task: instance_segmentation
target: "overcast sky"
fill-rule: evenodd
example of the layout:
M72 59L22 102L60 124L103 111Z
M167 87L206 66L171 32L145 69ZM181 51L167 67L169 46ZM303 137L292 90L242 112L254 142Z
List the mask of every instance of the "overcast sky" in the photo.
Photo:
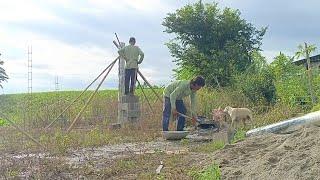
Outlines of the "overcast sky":
M163 32L164 28L161 24L166 14L182 7L187 4L197 2L192 0L94 0L13 0L0 0L0 48L1 58L5 63L4 67L10 78L7 83L3 83L3 94L28 92L28 81L27 52L28 46L32 46L33 72L33 92L55 91L55 77L59 77L59 90L82 90L110 63L117 57L117 51L112 42L115 38L116 31L121 41L127 42L130 36L136 37L138 46L145 52L145 60L140 67L141 71L152 84L163 85L173 80L173 74L172 70L175 66L168 50L164 43L173 37ZM242 17L259 28L269 26L263 40L262 53L270 62L280 51L292 56L300 43L307 42L320 48L320 10L320 1L312 0L301 1L295 0L218 0L220 8L228 7L240 10ZM115 66L103 85L102 89L117 88L117 68Z

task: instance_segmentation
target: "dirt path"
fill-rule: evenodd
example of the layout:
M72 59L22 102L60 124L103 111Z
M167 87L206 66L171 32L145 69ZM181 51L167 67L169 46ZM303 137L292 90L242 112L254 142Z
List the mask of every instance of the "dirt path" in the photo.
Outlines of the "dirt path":
M233 145L227 146L222 150L214 154L215 161L219 163L222 171L222 179L283 179L320 179L320 127L303 127L300 129L290 134L272 134L256 137L251 137L242 142L239 142Z
M77 178L84 179L151 179L164 176L155 173L156 168L160 165L161 160L165 165L162 171L166 173L165 177L170 179L191 179L188 175L188 170L193 167L200 165L204 166L211 162L209 154L194 153L189 151L190 147L204 142L196 142L191 144L186 144L182 141L166 141L162 140L154 142L128 143L112 145L107 145L102 147L92 148L82 148L78 150L70 150L64 154L45 154L41 153L35 154L29 153L0 154L0 161L1 165L0 170L0 177L5 179L14 177L17 178L28 179L32 178L39 179L73 179Z

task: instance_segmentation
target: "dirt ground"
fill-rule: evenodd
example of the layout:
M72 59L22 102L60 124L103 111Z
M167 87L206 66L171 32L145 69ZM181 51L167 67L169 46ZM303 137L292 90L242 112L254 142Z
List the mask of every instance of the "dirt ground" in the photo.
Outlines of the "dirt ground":
M172 142L162 140L144 143L129 143L92 148L87 148L75 150L71 150L64 154L26 153L6 153L0 154L0 179L22 178L23 179L192 179L189 173L195 170L200 170L214 162L220 165L221 173L221 179L312 179L320 179L320 127L310 126L304 127L286 134L270 134L254 137L250 137L240 142L230 145L226 145L224 149L209 153L204 153L197 151L192 151L195 147L203 145L209 142L172 141ZM165 165L160 174L156 174L155 171L160 164L160 160Z
M320 127L310 126L308 127L301 127L297 130L288 134L271 134L254 137L250 137L241 142L231 145L226 146L225 148L215 153L215 161L219 164L222 171L222 179L273 179L320 179Z
M64 154L34 153L10 153L0 154L0 179L10 179L14 178L29 179L192 179L188 174L194 167L204 167L212 162L212 157L208 154L190 152L190 148L201 144L205 142L197 142L190 144L183 141L168 141L160 140L155 142L128 143L113 145L109 145L93 148L84 148L77 150L71 150ZM156 169L160 164L162 160L164 167L160 175L156 174Z

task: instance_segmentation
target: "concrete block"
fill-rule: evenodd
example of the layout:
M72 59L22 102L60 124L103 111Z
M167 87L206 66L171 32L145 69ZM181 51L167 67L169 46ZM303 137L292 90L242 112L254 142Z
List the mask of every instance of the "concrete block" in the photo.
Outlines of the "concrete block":
M125 95L121 97L122 102L125 103L134 103L139 102L139 97L134 95Z
M128 117L140 117L140 111L136 111L132 110L133 111L128 111L127 114Z
M115 123L108 125L108 129L111 130L120 129L121 128L121 124L119 123Z
M140 111L140 104L138 103L122 103L121 106L121 110L128 111L132 110L135 111Z
M128 110L139 110L140 108L140 103L129 103L128 108Z
M136 118L140 117L141 114L140 111L126 111L123 113L123 117L125 118L136 117Z
M128 122L133 123L137 123L139 119L135 117L130 117L129 119L128 117Z
M121 110L126 111L129 109L129 104L127 103L123 103L119 105L121 105Z

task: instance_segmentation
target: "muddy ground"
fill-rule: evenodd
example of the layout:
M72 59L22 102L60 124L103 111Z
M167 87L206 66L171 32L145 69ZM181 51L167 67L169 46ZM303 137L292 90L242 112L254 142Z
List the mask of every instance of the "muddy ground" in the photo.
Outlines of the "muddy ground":
M198 147L210 143L205 141L193 141L187 140L167 142L161 139L155 142L139 143L131 143L116 145L108 145L101 147L70 150L66 154L16 153L4 153L0 155L0 178L5 179L18 178L27 179L137 179L192 179L192 172L198 171L215 162L219 164L222 174L220 179L320 179L320 128L312 126L310 127L303 127L288 134L270 134L254 137L250 137L240 142L230 145L226 145L224 149L213 152L201 152L194 150ZM165 165L160 174L156 174L155 171L160 164L160 160Z

